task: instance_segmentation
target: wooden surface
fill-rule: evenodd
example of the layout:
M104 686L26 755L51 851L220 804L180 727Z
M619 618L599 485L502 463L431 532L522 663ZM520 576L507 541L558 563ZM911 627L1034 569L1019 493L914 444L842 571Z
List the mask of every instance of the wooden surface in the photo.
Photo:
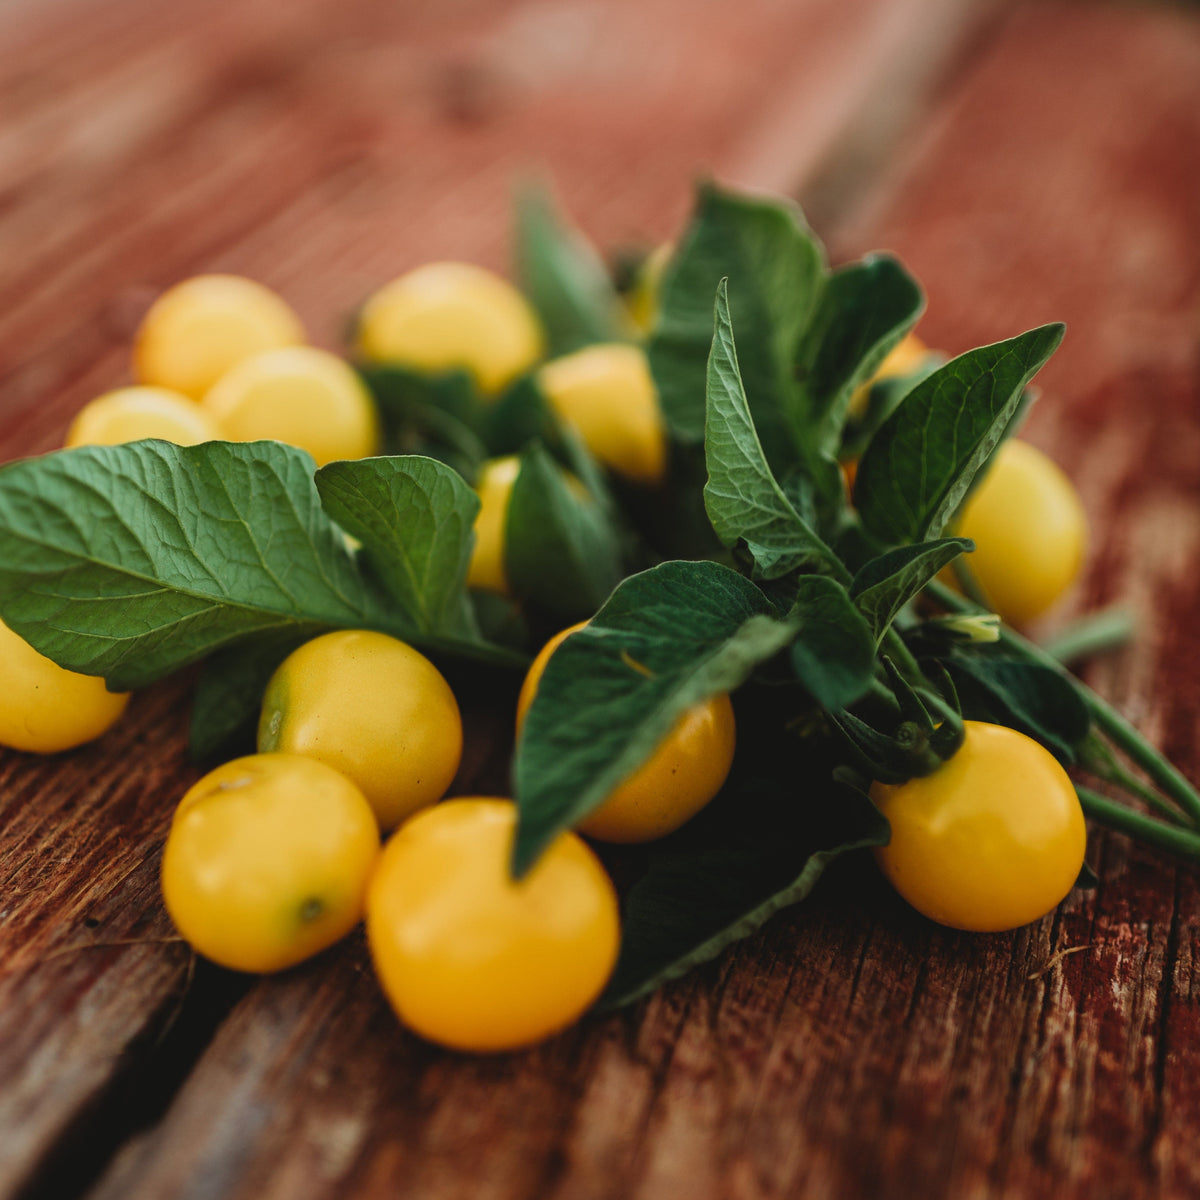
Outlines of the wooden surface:
M80 403L126 378L128 337L149 295L196 270L243 271L279 288L301 311L316 341L335 346L343 316L371 287L420 260L446 255L503 265L510 187L523 170L547 170L577 220L603 244L666 237L679 223L696 172L800 194L839 257L893 248L928 287L927 340L953 352L1055 318L1071 326L1029 430L1078 480L1097 536L1076 606L1122 600L1143 618L1140 642L1088 674L1194 778L1200 775L1200 572L1200 23L1195 9L1064 3L993 7L966 0L519 2L180 0L6 0L0 25L0 459L53 448ZM1102 833L1088 852L1102 885L1014 935L956 936L904 911L864 861L838 869L813 897L713 964L630 1011L580 1026L530 1053L481 1059L444 1054L403 1033L380 997L358 938L279 978L253 981L197 964L174 937L157 896L157 859L172 804L195 774L185 760L186 680L137 696L126 721L95 747L45 761L0 751L0 1197L221 1200L395 1197L1124 1197L1200 1195L1196 874Z

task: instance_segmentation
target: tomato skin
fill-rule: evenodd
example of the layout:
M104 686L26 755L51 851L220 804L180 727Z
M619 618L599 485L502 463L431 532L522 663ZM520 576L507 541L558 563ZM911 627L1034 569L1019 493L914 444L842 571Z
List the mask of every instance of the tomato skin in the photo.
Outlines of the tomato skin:
M182 393L159 387L132 386L106 392L84 405L71 424L65 442L67 448L85 445L116 445L147 438L162 439L178 445L192 445L222 438L222 431L215 421L190 398Z
M516 823L516 806L503 798L469 797L449 800L413 817L388 841L370 886L367 904L367 931L373 962L383 988L401 1021L426 1039L457 1049L478 1052L504 1051L536 1043L571 1024L596 999L612 971L619 945L618 905L613 886L595 856L575 834L561 833L522 881L509 877L509 859Z
M306 340L303 327L293 310L274 292L253 280L231 275L203 275L184 280L164 292L146 314L137 332L134 349L134 372L138 382L172 389L199 400L227 370L243 359L272 348L301 344Z
M474 523L475 542L468 568L467 585L507 596L511 594L505 563L505 535L508 506L512 489L520 470L520 459L514 455L487 461L482 468L475 489L480 498L481 506Z
M311 346L292 346L269 350L240 361L221 377L203 398L202 407L230 441L275 439L307 450L319 466L335 460L365 458L378 452L380 441L379 422L372 397L356 371L336 355Z
M295 650L277 669L265 691L258 733L259 752L280 751L312 757L345 775L363 791L383 830L391 829L420 808L434 803L443 796L457 771L462 751L462 722L454 694L436 667L416 650L397 639L373 631L342 630L320 636Z
M1047 455L1028 443L1011 438L1002 444L985 476L968 499L958 520L956 532L975 541L977 549L964 560L994 610L1009 624L1022 625L1045 613L1066 591L1078 575L1085 556L1088 534L1086 514L1071 481Z
M283 970L328 947L345 935L361 918L368 880L379 852L379 832L373 813L359 789L334 770L310 758L285 753L241 757L210 772L185 794L175 813L163 854L162 889L166 907L179 932L200 954L230 969L259 973Z
M41 654L5 624L0 622L0 740L0 745L27 752L50 754L70 749L100 737L118 720L128 703L129 694L108 692L103 678L68 671Z
M957 929L982 932L1004 931L1035 921L1056 907L1074 886L1084 860L1086 832L1082 810L1070 779L1055 758L1033 739L1004 726L966 720L964 742L956 754L931 774L898 785L872 784L870 795L892 826L891 843L875 850L877 861L895 888L912 906L932 920Z
M731 769L736 745L736 724L730 697L722 692L686 710L653 754L609 795L602 804L577 824L580 831L595 839L615 843L637 843L654 840L676 830L708 804L719 791ZM584 627L585 621L560 632L544 646L530 667L518 698L517 723L518 736L550 656L570 634Z
M637 346L613 343L592 345L547 363L539 369L537 379L551 406L563 420L574 426L589 449L602 464L627 478L644 484L657 484L665 477L667 462L667 440L657 392L644 351Z
M626 306L630 318L642 336L647 336L654 331L660 313L662 286L667 267L674 252L674 244L665 242L655 247L647 256L640 267L633 285L626 299Z
M544 352L544 337L535 313L520 292L504 279L480 267L462 262L432 262L417 268L385 285L371 296L360 311L356 337L357 350L365 360L377 363L393 363L426 373L463 369L470 373L484 396L494 396L536 363Z

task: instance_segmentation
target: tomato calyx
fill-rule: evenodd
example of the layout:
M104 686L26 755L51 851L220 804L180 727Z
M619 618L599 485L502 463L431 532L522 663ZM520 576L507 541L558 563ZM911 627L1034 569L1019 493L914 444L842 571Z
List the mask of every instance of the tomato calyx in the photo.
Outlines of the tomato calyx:
M884 733L848 710L829 714L833 725L840 734L855 767L869 778L885 783L899 783L933 773L961 747L964 737L964 727L960 704L952 682L944 669L940 670L939 691L932 686L916 686L907 679L891 658L885 655L882 659L901 720L890 733Z

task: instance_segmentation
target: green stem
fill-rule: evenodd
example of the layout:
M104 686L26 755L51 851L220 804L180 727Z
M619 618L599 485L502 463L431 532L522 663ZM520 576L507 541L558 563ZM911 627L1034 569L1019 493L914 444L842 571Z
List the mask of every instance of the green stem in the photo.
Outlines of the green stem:
M929 689L929 682L922 671L916 659L894 627L889 627L883 638L882 649L891 659L903 677L915 688Z
M1076 791L1086 815L1101 824L1132 836L1154 846L1179 854L1196 862L1200 862L1200 834L1166 825L1148 816L1132 810L1077 784Z
M1080 754L1079 765L1090 774L1118 786L1137 798L1168 820L1177 825L1187 825L1187 818L1158 793L1129 771L1117 760L1108 747L1093 730Z
M1200 795L1180 772L1123 717L1085 684L1065 670L1061 662L1043 649L1009 628L1002 625L1000 633L1001 642L1031 660L1059 671L1074 685L1097 726L1138 766L1142 768L1167 796L1174 800L1195 824L1200 824ZM977 611L977 606L943 585L931 580L925 589L938 603L954 612L969 613Z
M1135 632L1135 622L1128 613L1118 608L1110 608L1086 616L1075 622L1044 643L1044 650L1061 663L1068 664L1117 648L1127 643Z

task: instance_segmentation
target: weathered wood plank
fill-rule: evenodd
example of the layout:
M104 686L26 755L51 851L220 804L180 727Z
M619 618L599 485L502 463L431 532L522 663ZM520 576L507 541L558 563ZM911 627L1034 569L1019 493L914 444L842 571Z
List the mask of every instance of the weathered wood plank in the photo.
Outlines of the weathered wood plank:
M513 174L536 160L552 173L576 217L605 242L663 237L681 217L697 165L740 169L742 182L779 187L826 158L836 126L859 116L887 84L887 47L917 60L924 45L946 52L947 36L916 18L955 13L955 30L971 17L959 0L876 0L784 6L761 0L730 8L663 0L632 6L473 3L453 6L312 0L289 4L65 0L0 12L0 258L0 459L53 448L80 403L126 378L129 334L148 296L194 270L243 271L281 289L300 310L316 340L335 345L343 317L370 287L418 260L440 254L502 264ZM166 1098L179 1060L249 985L211 971L189 990L191 959L171 935L157 896L157 855L173 803L194 774L182 755L185 704L176 686L139 698L122 726L90 750L41 762L0 752L0 859L6 882L0 922L0 1195L72 1195L103 1163L113 1140L152 1116L130 1101L140 1087ZM199 1140L202 1167L186 1181L195 1194L225 1195L234 1186L283 1195L348 1177L387 1179L395 1148L375 1118L413 1097L393 1089L397 1078L457 1095L465 1113L511 1076L532 1135L550 1112L574 1113L570 1098L595 1085L569 1039L528 1061L555 1064L546 1076L480 1063L457 1083L456 1064L399 1036L353 948L257 990L205 1061L242 1079L217 1107L229 1117ZM266 1113L283 1091L305 1094L311 1051L330 1067L363 1051L379 1068L385 1102L368 1089L342 1125L328 1123L323 1105ZM424 1168L431 1187L462 1168L461 1132L440 1107ZM165 1194L158 1134L115 1168L134 1171L136 1194ZM505 1171L532 1187L546 1171L538 1138L509 1145ZM833 115L819 112L823 91L792 86L811 62L842 83ZM298 1134L312 1138L313 1168L303 1153L288 1166L270 1151ZM308 1015L310 1033L296 1052L287 1004ZM671 1021L653 1036L665 1062ZM396 1071L394 1056L429 1066Z
M901 909L865 863L840 870L809 906L783 916L714 965L624 1015L590 1021L533 1053L477 1061L438 1053L397 1030L373 988L359 944L338 950L336 971L320 964L253 988L227 1021L159 1126L129 1145L93 1194L97 1197L471 1196L630 1197L814 1196L1031 1197L1186 1195L1200 1188L1191 1146L1197 1121L1195 955L1198 895L1194 875L1116 838L1097 837L1092 853L1104 883L1037 925L1010 935L964 936L935 928ZM872 209L839 232L844 254L886 244L900 251L930 286L929 340L953 349L1066 315L1073 332L1048 378L1052 394L1029 431L1077 473L1101 537L1082 599L1125 599L1147 617L1147 638L1093 676L1195 773L1196 435L1197 208L1200 134L1200 40L1194 18L1160 11L1056 4L1018 10L964 78Z

